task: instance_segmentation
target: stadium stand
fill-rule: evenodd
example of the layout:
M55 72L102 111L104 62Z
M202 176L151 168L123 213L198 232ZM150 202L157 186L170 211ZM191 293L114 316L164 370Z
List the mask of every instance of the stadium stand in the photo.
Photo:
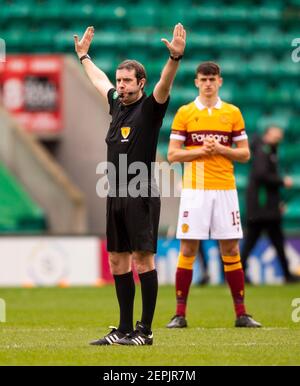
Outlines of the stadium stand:
M0 106L0 131L1 135L0 148L0 233L24 233L73 234L86 234L86 209L83 194L66 174L56 161L34 137L30 135L12 119L10 115Z
M40 0L14 1L0 0L0 21L2 37L6 40L8 53L33 52L50 52L73 53L73 33L82 34L87 25L95 25L96 33L91 50L91 54L98 65L113 79L116 64L121 60L128 57L137 59L144 63L148 71L149 80L148 91L152 88L166 59L166 53L159 38L170 35L170 28L175 22L182 21L188 32L188 38L186 54L173 89L171 103L160 136L159 152L166 158L169 134L172 118L178 107L196 97L197 91L193 86L194 71L199 62L207 59L216 61L221 65L224 79L221 95L223 99L239 106L245 118L247 130L251 139L254 133L260 133L267 124L275 124L281 126L285 131L285 141L282 154L282 171L294 177L296 183L289 196L289 205L285 217L287 230L294 231L300 228L299 214L300 202L300 160L298 154L300 143L299 128L300 66L291 59L292 47L291 42L299 33L300 0L262 0L237 2L226 0L194 1L167 0L163 2L156 0L151 1L115 0L108 2L96 0L87 1L57 0ZM243 195L247 181L248 165L237 165L236 170L243 208Z
M0 233L11 232L18 233L30 232L28 233L46 231L46 219L43 211L31 198L28 193L24 190L22 186L8 170L4 165L0 164L0 228Z

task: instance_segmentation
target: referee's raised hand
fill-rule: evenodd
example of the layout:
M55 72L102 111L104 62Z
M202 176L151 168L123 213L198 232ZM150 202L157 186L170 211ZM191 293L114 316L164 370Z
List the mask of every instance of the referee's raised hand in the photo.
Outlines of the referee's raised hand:
M171 42L164 38L160 40L167 46L171 56L176 57L182 56L184 52L186 43L186 32L182 24L180 23L179 23L175 25L173 33L173 38Z
M74 35L75 50L78 56L78 57L82 57L82 56L87 54L94 35L94 28L93 26L89 26L86 30L83 36L79 42L79 40L78 35Z

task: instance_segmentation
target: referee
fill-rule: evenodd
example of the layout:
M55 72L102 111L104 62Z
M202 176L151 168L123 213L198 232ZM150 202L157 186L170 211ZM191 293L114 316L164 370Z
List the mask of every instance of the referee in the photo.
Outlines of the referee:
M143 65L134 60L125 60L116 69L116 89L112 84L104 72L96 66L87 54L94 35L94 27L88 27L81 40L74 34L76 52L89 78L98 91L108 100L112 120L106 138L108 149L108 160L115 168L115 173L110 172L111 168L107 169L110 189L107 201L107 246L111 271L114 277L120 312L119 328L112 327L111 331L101 339L91 342L92 345L153 345L153 337L151 328L156 302L158 287L157 273L155 269L154 256L156 252L160 209L160 201L157 188L151 170L151 164L155 159L159 132L168 106L170 90L185 48L186 32L180 22L174 28L172 41L161 39L168 49L170 56L162 71L160 79L156 85L152 94L147 96L144 91L146 80L146 73ZM132 270L132 260L134 263L141 283L142 303L142 316L133 329L133 311L135 292L135 286ZM139 196L130 189L130 183L138 174L128 174L128 168L135 162L144 163L149 174L139 184ZM124 172L124 155L128 162Z

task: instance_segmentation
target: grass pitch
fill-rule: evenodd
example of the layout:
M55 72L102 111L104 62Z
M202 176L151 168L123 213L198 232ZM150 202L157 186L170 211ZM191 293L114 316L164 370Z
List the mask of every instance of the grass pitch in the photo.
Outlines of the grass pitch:
M7 313L7 323L0 323L0 365L96 365L100 366L125 365L135 366L142 365L275 365L300 365L300 324L292 321L292 299L300 297L300 285L287 285L289 286L248 287L246 291L246 300L248 311L265 326L261 329L238 329L233 327L234 316L231 298L227 287L192 287L189 300L188 315L189 329L169 330L164 327L174 313L175 305L174 288L170 286L160 287L154 323L154 346L132 347L111 346L101 347L89 346L88 342L107 333L107 326L118 324L118 310L114 287L110 286L99 288L44 288L22 289L0 289L0 297L6 301ZM141 312L140 290L137 286L136 296L135 317L139 320Z

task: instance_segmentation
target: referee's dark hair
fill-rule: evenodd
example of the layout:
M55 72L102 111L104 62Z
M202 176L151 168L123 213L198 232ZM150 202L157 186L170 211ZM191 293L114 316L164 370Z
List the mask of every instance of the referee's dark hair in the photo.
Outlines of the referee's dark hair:
M147 79L146 71L143 65L137 61L136 60L132 60L126 59L128 60L125 60L118 65L117 70L125 69L130 70L135 70L135 74L138 82L139 83L141 79Z
M197 67L196 72L196 78L198 74L209 75L216 75L221 76L221 70L219 65L214 62L210 61L207 61L202 63Z

